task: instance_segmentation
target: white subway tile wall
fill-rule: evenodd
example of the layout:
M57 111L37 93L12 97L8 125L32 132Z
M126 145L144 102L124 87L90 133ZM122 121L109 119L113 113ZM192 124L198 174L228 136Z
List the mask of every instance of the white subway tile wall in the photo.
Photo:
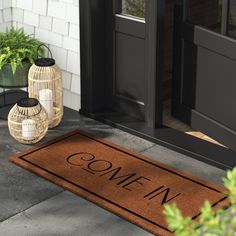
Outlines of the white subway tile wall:
M74 0L60 0L60 2L73 3Z
M12 7L17 7L17 0L12 0Z
M43 42L46 44L48 44L49 40L48 38L49 36L49 31L44 29L38 28L35 29L35 34L36 38L38 38Z
M5 8L7 9L3 9L3 21L6 22L11 22L12 18L12 15L11 8Z
M80 40L79 39L79 29L78 25L74 24L71 23L69 29L69 37L72 38Z
M67 3L60 2L54 1L52 1L48 0L48 15L59 18L63 20L65 20L67 15Z
M17 0L16 6L21 9L23 9L31 11L32 10L33 2L32 0Z
M33 12L40 15L46 15L47 13L47 0L33 0Z
M14 8L12 10L12 18L13 22L18 22L22 23L23 22L24 12L22 9Z
M4 22L3 21L2 10L0 10L0 24Z
M54 18L53 20L53 24L52 28L53 32L60 33L58 34L68 35L69 23L64 20L58 19L59 18Z
M55 33L53 31L49 31L48 34L48 42L50 45L54 45L60 47L62 47L62 43L63 37L61 34Z
M77 52L69 51L68 52L67 67L67 71L71 72L72 73L78 75L80 75L80 66L77 65L80 64L80 58L78 53Z
M79 23L79 20L78 7L71 4L67 4L67 12L66 16L68 21L72 23L77 24L78 21Z
M79 35L79 0L0 0L0 31L5 31L6 27L13 26L20 28L23 27L26 32L34 35L49 46L57 63L62 70L64 94L64 105L76 110L80 109L80 64Z
M71 91L75 93L76 93L76 91L80 90L79 76L78 76L74 74L72 74L71 87Z
M66 90L70 90L71 86L71 82L72 74L66 71L62 71L63 84L63 88L68 89Z
M3 8L11 8L11 0L2 0L2 4Z
M68 90L64 90L63 98L63 102L66 107L72 107L72 109L77 110L81 109L80 108L80 95L76 93L74 93Z
M12 18L11 7L10 9L4 0L0 0L0 24L1 22L0 28L1 30L5 30L5 29L10 22L11 24Z
M67 57L68 51L65 49L64 48L51 45L50 48L54 57L56 58L56 61L59 67L64 70L67 71Z
M77 43L78 40L76 39L74 39L70 37L63 37L63 48L70 50L74 52L78 52L79 50L79 45Z
M36 28L39 24L39 15L37 14L35 14L30 11L25 10L24 13L24 18L23 23L29 25L36 26Z
M74 4L75 6L79 6L79 0L74 0ZM16 0L12 0L14 1Z
M23 28L24 28L24 30L26 33L34 35L35 33L35 28L36 27L32 26L26 24L15 22L12 23L16 26L14 27Z
M54 18L47 16L41 16L40 14L40 21L39 28L45 29L51 31L52 29L52 19Z

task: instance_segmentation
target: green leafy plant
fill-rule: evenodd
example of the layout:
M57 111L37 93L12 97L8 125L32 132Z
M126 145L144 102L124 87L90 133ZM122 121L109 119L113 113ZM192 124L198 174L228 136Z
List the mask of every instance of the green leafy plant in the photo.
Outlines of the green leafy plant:
M10 64L14 75L18 66L23 66L22 62L26 60L31 61L29 62L33 64L37 56L37 49L40 44L43 44L39 40L34 38L33 35L27 34L24 32L23 28L18 29L13 27L10 27L12 28L6 30L6 32L1 32L0 35L0 70L2 69L4 65ZM39 50L39 57L43 56L44 52L44 51L41 47Z
M194 221L189 217L184 217L180 211L175 204L171 205L166 204L164 207L164 214L167 220L168 225L170 230L174 232L176 236L236 236L236 167L232 170L227 172L227 177L223 179L225 187L228 189L228 193L226 193L228 196L230 201L230 205L228 209L220 209L214 212L209 202L205 202L205 205L201 209L201 214L198 222Z
M126 12L126 13L130 15L139 17L144 18L145 18L145 0L125 0Z

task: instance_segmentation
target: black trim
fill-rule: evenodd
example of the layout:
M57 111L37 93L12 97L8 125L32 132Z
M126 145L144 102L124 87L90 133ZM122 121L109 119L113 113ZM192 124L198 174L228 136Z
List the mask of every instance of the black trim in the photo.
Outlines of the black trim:
M109 99L113 91L112 80L114 77L114 51L112 50L114 43L113 31L115 23L115 14L120 12L120 5L121 1L115 0L106 1L104 0L80 0L80 31L81 39L80 43L81 55L81 107L89 113L101 112L110 107L114 106ZM145 32L147 52L145 58L145 77L147 81L148 93L144 103L148 106L146 116L146 122L152 127L160 126L162 122L162 115L160 111L162 110L162 101L163 59L163 39L164 35L163 31L164 21L164 1L147 0L147 10L145 22L146 32Z
M70 138L75 135L85 136L86 137L102 144L108 146L113 149L117 150L124 153L128 155L136 158L159 168L177 175L183 177L181 178L187 179L202 186L222 194L225 195L225 194L218 190L208 186L195 180L189 178L173 171L167 169L163 167L143 159L130 153L108 144L84 134L79 132L70 135L61 139L55 141L43 146L23 155L18 157L20 159L32 165L61 179L77 187L82 189L87 192L108 202L122 209L151 223L169 232L171 232L169 229L164 227L149 219L145 218L145 217L122 206L108 199L103 197L98 194L91 191L63 177L58 175L53 172L38 165L24 158L25 157L44 148L45 148L59 142L63 141L68 138ZM228 197L224 196L216 202L211 205L215 206L227 198ZM195 219L200 215L198 212L198 214L191 218Z
M106 46L105 39L105 5L106 0L79 0L80 6L80 31L81 39L80 37L81 75L82 78L81 83L81 91L85 91L81 93L81 106L86 108L87 112L94 112L99 111L104 108L105 100L105 56L104 54Z
M27 106L27 108L31 107L30 108L38 105L39 103L40 102L36 99L34 98L30 98L26 97L28 98L23 98L18 100L17 102L17 106L23 107L26 108Z
M184 47L188 45L189 40L193 40L194 34L194 28L192 24L183 23L184 19L184 9L183 0L177 0L174 6L174 29L173 36L174 34L173 47L173 55L172 92L172 116L180 120L189 125L191 124L191 110L192 106L187 106L188 102L194 103L195 87L195 74L191 74L192 64L196 59L197 51L193 44L189 53L192 53L191 56L191 63L188 57L187 59L185 53L187 51ZM186 82L190 85L185 88L183 87ZM186 72L182 69L186 68ZM183 93L184 91L188 91L184 94ZM192 78L192 81L188 78Z
M211 205L212 208L219 204L221 202L222 202L228 198L229 197L225 197L223 198L216 203ZM202 214L200 212L199 214L192 218L192 220L194 220ZM224 210L228 209L228 206L227 206L223 208L225 209Z
M164 23L165 5L165 1L149 0L146 3L146 38L145 73L145 77L147 85L146 101L145 100L146 108L146 122L148 126L154 128L159 127L162 123L162 118L163 86L163 81L164 65L163 67L164 59L163 55L164 49Z
M35 65L41 67L49 67L55 65L55 60L51 58L39 58L35 60Z

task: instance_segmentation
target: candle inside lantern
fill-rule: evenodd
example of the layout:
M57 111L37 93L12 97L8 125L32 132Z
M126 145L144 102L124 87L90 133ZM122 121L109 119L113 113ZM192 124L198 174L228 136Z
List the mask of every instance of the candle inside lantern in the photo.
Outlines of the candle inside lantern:
M27 140L33 140L35 138L36 132L36 124L34 120L30 119L26 119L22 121L22 137Z
M49 124L52 122L53 114L53 101L52 90L48 89L43 89L39 91L39 100L41 104L45 109L47 111Z

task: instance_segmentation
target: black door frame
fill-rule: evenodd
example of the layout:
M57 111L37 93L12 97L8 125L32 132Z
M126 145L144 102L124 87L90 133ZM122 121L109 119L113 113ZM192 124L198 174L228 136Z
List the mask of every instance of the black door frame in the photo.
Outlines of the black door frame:
M195 68L197 56L197 46L193 46L191 52L191 58L191 62L187 61L188 65L186 67L188 71L192 71L187 75L193 78L191 85L191 89L188 88L188 92L185 96L185 100L188 100L191 105L187 106L182 103L182 94L181 94L183 83L182 79L184 55L183 42L183 38L191 42L194 42L195 29L199 27L191 23L186 22L186 10L184 4L186 4L186 0L176 0L175 12L174 31L175 39L173 45L174 49L173 54L173 75L174 73L173 82L173 87L176 88L172 90L172 96L173 100L172 107L172 114L177 118L181 120L190 125L191 123L192 109L195 106L196 74ZM222 2L221 31L221 35L227 35L228 31L229 9L230 0L226 0ZM199 30L204 31L204 29L200 26ZM180 56L178 55L182 55L182 60L179 60ZM208 42L211 43L216 43L214 42ZM218 43L220 48L221 45Z
M80 0L80 12L81 52L81 91L88 91L81 95L81 111L91 113L103 112L106 107L105 90L105 82L108 71L106 68L106 58L110 58L107 48L112 48L111 41L107 41L106 27L111 28L114 23L110 14L114 14L116 12L110 12L106 9L115 9L114 7L116 0ZM162 114L157 111L162 110L162 100L160 99L162 94L162 79L156 79L159 78L163 78L163 62L162 58L163 52L163 39L164 35L162 33L163 27L164 1L148 0L146 9L147 13L146 22L146 53L147 51L145 74L147 79L148 95L146 99L147 103L147 108L146 121L149 127L156 128L162 124Z
M210 96L204 92L204 87L209 86L212 91L211 93L214 94L214 90L219 91L223 90L223 84L219 85L215 82L220 71L215 71L211 69L210 75L203 77L208 72L203 70L198 71L199 61L203 64L210 66L212 61L220 55L235 61L235 42L228 35L229 5L229 0L222 2L221 17L221 29L219 34L206 27L189 22L184 4L187 0L180 0L178 6L178 11L176 11L176 17L179 19L175 21L174 62L173 66L174 70L173 77L173 95L172 112L173 116L183 121L192 127L206 134L235 151L236 151L236 136L233 128L225 123L225 116L217 119L218 105L216 108L212 105L205 105ZM212 100L219 102L223 100L223 96L219 97L217 92L216 98ZM230 108L226 111L231 114L234 118L236 113ZM203 60L207 58L208 52L212 53L216 56ZM212 84L205 78L212 78L216 79ZM234 69L227 69L227 72L234 74ZM229 85L234 87L233 78ZM203 51L205 52L204 57L199 53ZM231 95L228 100L234 100ZM224 104L230 104L230 102L228 101ZM222 71L226 72L222 67ZM223 93L226 98L228 96ZM220 112L224 114L224 110ZM207 49L209 52L203 50ZM225 91L229 92L229 89ZM202 87L200 88L200 83ZM205 110L202 109L203 106Z
M122 73L125 72L126 76L125 82L134 83L129 80L129 78L134 78L138 83L136 84L139 89L139 92L145 93L146 89L146 83L144 83L142 73L144 74L144 64L146 41L145 21L142 19L133 20L133 17L125 17L121 14L122 10L122 0L111 0L106 2L106 41L106 54L105 59L106 69L106 103L107 101L106 107L121 112L121 109L125 113L133 116L140 120L146 120L145 108L146 102L146 96L142 96L142 99L132 95L124 85L120 87L121 91L117 90L117 83L121 77L118 72ZM122 68L127 67L130 61L123 55L125 54L132 57L132 53L127 51L132 47L134 53L137 51L136 40L138 40L139 44L142 48L139 55L132 60L133 64L133 70L123 69L116 70L122 63ZM141 73L137 73L135 77L133 76L134 70L137 71L136 66L139 67ZM118 44L121 50L117 51ZM140 75L139 79L135 78ZM123 49L125 45L126 49ZM116 60L119 60L118 64Z
M146 31L148 39L147 42L147 59L146 75L150 82L148 86L150 90L148 98L148 107L147 122L132 121L121 115L112 113L106 109L105 97L106 55L106 14L107 2L112 0L80 0L80 18L81 72L81 106L80 113L87 116L101 121L151 141L192 157L196 159L223 169L233 168L236 164L236 153L230 150L199 139L167 127L159 127L159 122L163 118L159 115L157 107L161 109L162 105L162 101L158 100L159 96L163 89L162 85L163 71L162 59L163 53L163 39L164 15L165 9L163 0L147 0L147 8ZM175 8L175 12L179 13L182 1L176 0ZM181 33L181 29L178 29L175 34ZM177 14L179 21L183 19Z

